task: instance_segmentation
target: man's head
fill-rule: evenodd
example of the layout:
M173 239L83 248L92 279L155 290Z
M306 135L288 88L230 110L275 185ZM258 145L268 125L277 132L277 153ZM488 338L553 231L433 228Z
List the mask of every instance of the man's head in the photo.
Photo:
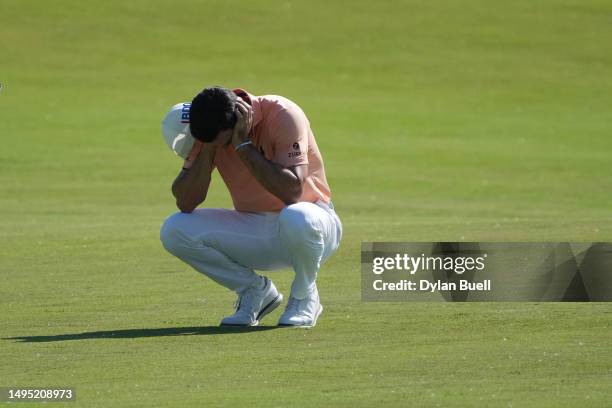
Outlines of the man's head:
M206 143L213 143L227 144L231 139L231 131L234 127L236 123L236 105L237 97L231 90L221 87L216 86L206 88L196 95L192 101L190 112L190 128L192 136L196 139Z

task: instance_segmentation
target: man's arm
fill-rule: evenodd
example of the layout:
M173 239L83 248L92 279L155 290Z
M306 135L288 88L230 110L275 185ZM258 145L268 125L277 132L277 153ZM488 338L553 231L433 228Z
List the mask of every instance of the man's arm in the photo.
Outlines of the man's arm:
M286 168L278 164L267 160L251 143L238 148L237 154L253 175L268 191L277 197L283 202L288 205L297 203L302 194L304 181L307 176L307 164L290 167ZM235 147L248 140L248 134L252 121L252 111L249 105L240 99L237 101L237 121L233 131L232 139L232 143Z
M303 188L303 183L307 175L307 164L285 168L278 164L267 160L253 145L248 145L238 150L238 155L257 180L271 193L277 197L287 205L297 203L302 194Z
M205 200L210 183L214 157L216 152L216 147L205 143L189 169L182 169L172 184L172 193L176 199L176 204L181 212L190 213L200 204Z

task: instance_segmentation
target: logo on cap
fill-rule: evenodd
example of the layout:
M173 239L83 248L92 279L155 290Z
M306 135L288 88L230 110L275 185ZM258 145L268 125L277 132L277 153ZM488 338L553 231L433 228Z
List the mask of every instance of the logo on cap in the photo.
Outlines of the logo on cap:
M190 109L191 103L183 103L182 106L183 104L181 111L181 123L190 123Z

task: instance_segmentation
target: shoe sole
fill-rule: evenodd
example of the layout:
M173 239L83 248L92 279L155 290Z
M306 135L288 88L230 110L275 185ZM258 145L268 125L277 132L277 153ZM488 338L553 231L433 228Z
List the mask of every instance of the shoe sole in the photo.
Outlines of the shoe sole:
M220 324L220 326L235 327L251 327L258 326L261 319L273 311L282 303L283 297L282 293L278 293L278 294L273 300L263 307L257 316L255 322L251 324Z
M323 310L323 306L321 304L319 308L319 309L315 315L312 324L308 325L301 325L283 324L279 323L278 326L284 327L301 328L308 329L306 328L311 328L315 327L319 316L321 315Z
M259 322L257 321L252 324L234 324L222 323L218 326L223 327L251 327L258 326L259 324Z

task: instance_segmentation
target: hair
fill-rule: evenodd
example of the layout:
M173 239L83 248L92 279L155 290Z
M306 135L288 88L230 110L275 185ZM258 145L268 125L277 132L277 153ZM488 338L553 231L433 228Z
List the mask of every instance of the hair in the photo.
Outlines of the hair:
M237 97L231 90L218 86L206 87L193 98L190 110L190 128L192 136L196 139L206 143L214 141L220 131L233 128L237 119L235 112Z

